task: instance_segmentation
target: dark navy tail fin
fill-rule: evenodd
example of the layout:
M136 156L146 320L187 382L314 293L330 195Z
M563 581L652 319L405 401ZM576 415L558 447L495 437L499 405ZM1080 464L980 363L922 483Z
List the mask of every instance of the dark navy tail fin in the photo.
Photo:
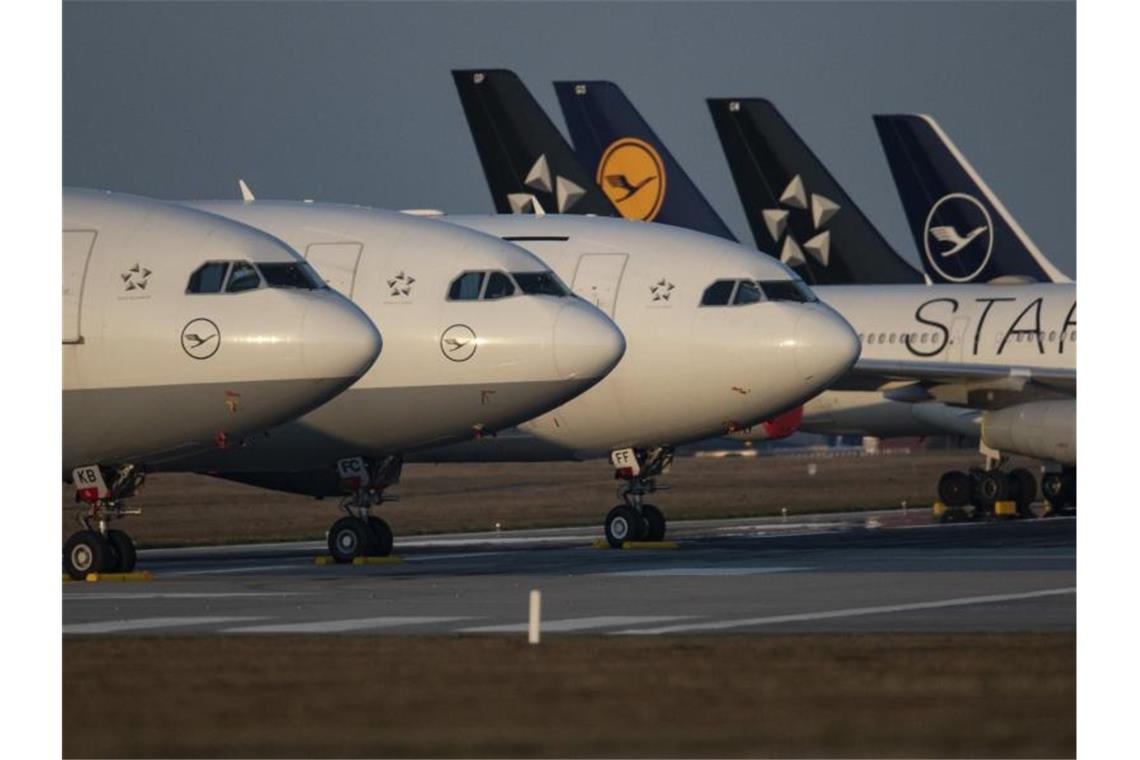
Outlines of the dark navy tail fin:
M617 211L597 187L592 176L583 169L569 145L517 76L512 71L489 69L485 70L458 70L452 72L498 213L533 213L537 211L615 216Z
M874 120L924 267L933 281L953 283L1003 281L1070 282L1037 248L932 117L921 115L875 115Z
M554 84L576 153L584 166L595 173L595 181L621 214L627 218L658 222L687 228L735 240L732 233L618 86L608 81L554 82Z
M870 284L921 283L925 279L891 247L769 101L761 99L711 99L707 102L748 219L759 248L781 258L812 284Z

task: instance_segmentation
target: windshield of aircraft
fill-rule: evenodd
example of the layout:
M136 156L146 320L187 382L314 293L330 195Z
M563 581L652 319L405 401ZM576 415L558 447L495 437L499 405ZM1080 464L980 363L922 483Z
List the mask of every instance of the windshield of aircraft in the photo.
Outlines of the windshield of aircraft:
M779 281L719 280L709 286L704 292L701 302L701 306L729 306L745 305L767 301L788 301L801 303L817 301L815 294L800 280Z
M264 287L314 290L328 287L307 262L279 262L254 264L248 261L215 261L204 264L190 276L186 291L193 294L234 293L258 289Z
M507 273L499 271L472 271L463 273L450 283L447 299L456 301L469 300L494 300L521 294L526 295L545 295L559 297L569 296L569 292L556 275L549 271Z

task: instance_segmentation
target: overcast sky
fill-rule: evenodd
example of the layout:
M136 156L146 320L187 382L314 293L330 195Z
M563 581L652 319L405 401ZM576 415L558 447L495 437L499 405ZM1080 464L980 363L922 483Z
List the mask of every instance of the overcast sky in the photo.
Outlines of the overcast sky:
M64 182L170 198L234 197L239 175L262 197L307 198L396 208L429 207L455 212L494 211L449 72L453 68L515 68L559 126L564 126L550 82L556 79L611 79L620 85L742 241L752 240L703 99L712 96L770 97L900 253L917 264L917 255L870 117L875 111L932 113L1042 250L1065 272L1075 276L1075 4L1071 2L852 2L743 3L281 3L65 2L63 18Z

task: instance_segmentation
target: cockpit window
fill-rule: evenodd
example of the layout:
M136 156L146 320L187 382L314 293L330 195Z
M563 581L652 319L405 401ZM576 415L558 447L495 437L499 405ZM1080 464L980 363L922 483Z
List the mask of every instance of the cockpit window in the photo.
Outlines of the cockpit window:
M483 296L484 299L491 300L510 296L515 294L515 287L514 283L505 273L499 272L491 272L489 276Z
M736 280L718 280L708 287L703 294L701 304L703 306L724 306L729 304L736 285Z
M479 300L483 282L486 276L485 272L468 272L461 275L453 281L450 287L448 298L452 300Z
M296 262L259 263L257 267L269 288L289 288L313 290L328 287L307 262L298 261Z
M764 296L758 284L752 281L747 280L743 280L739 282L733 301L733 305L745 305L759 302L764 300Z
M545 295L561 297L569 295L568 291L558 278L551 272L513 272L513 276L523 293L529 295Z
M202 266L191 275L187 288L187 293L217 293L221 291L229 266L229 262L208 262Z
M261 286L261 278L257 271L251 263L239 261L232 265L229 277L226 286L226 292L231 293L255 289Z
M792 280L788 281L773 281L760 283L766 296L773 301L789 301L802 303L809 302L814 302L818 300L815 294L800 280Z

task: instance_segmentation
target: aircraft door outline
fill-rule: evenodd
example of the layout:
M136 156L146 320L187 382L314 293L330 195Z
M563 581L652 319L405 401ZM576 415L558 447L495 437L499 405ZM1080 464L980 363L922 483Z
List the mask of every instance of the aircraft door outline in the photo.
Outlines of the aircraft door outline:
M361 242L335 242L333 243L310 243L305 250L305 257L329 286L351 300L354 300L354 286L363 247Z
M97 234L97 230L63 230L63 282L62 299L63 317L62 326L63 330L62 339L63 344L84 344L81 328L82 305L87 273Z
M621 281L629 256L623 253L586 253L579 256L571 287L574 293L593 304L612 318L615 310Z

